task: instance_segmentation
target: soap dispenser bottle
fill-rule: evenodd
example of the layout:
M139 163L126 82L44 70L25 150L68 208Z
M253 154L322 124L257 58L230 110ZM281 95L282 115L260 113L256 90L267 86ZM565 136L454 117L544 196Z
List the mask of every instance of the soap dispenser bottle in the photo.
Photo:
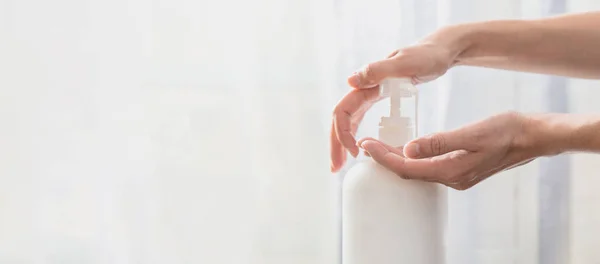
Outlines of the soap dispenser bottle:
M444 264L443 227L441 189L438 184L404 179L369 158L354 165L345 175L342 193L342 264ZM394 78L384 80L380 86L381 92L390 98L390 116L381 118L378 140L392 146L403 146L416 136L417 106L418 92L409 78Z

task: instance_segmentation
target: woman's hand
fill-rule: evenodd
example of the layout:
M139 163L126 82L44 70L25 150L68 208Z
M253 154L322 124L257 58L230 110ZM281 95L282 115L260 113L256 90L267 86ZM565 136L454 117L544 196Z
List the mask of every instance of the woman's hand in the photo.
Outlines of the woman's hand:
M398 148L387 145L377 140L369 138L361 139L357 144L363 149L376 161L405 179L414 179L440 183L459 190L464 190L499 172L524 164L541 155L555 153L547 147L553 142L565 142L565 138L554 140L548 138L549 133L542 132L543 124L518 113L511 112L498 115L453 131L439 133L414 140L403 147Z
M439 31L425 39L418 44L407 48L395 51L386 59L369 64L348 78L348 82L354 89L344 96L334 109L330 141L331 155L331 172L337 172L344 164L346 160L346 151L350 152L355 158L359 152L354 136L366 111L376 102L380 100L378 84L384 79L390 77L412 77L414 84L430 81L442 75L456 62L456 58L466 45L461 43L458 32L452 32L452 28L448 28Z

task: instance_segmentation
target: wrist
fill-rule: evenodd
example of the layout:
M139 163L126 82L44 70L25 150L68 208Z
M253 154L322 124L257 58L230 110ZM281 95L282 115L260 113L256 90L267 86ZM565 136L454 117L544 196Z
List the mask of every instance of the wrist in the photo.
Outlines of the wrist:
M524 149L528 149L533 157L552 156L560 154L566 151L569 147L570 136L573 132L574 129L566 125L561 119L563 119L563 114L531 114L524 117L522 136L524 137L523 144Z
M535 156L552 156L567 152L584 151L600 152L600 117L589 115L559 114L532 114L525 117L526 120L523 127L523 133L528 140L524 140Z
M475 28L473 24L459 24L457 25L452 25L444 27L436 31L435 33L424 39L421 42L425 44L433 44L445 48L449 55L449 57L453 59L452 65L456 65L460 63L461 55L472 47L474 39Z
M460 51L457 55L456 60L456 65L481 66L486 66L502 64L515 59L521 49L537 46L540 38L540 31L532 21L522 20L493 20L491 21L466 23L453 26L449 28L456 36L457 47L460 47Z

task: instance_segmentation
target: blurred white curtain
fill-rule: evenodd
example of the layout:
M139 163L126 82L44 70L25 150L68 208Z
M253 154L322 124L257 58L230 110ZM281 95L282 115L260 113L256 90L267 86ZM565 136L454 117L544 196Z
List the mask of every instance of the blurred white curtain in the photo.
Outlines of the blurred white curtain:
M535 18L556 13L579 11L600 7L594 0L522 0L500 1L453 0L331 0L291 1L91 0L0 0L0 263L70 264L91 263L160 263L271 264L339 263L339 184L344 174L329 174L328 137L331 108L346 91L345 76L364 64L383 57L392 50L411 43L440 26L458 22L500 18ZM598 157L579 154L570 159L546 160L506 173L465 192L449 192L448 263L599 263L597 251L600 213L596 213ZM504 110L593 112L600 110L590 99L600 95L599 83L480 69L461 68L422 88L422 134L456 127ZM378 105L368 115L358 136L375 135L377 118L384 111Z
M539 263L543 264L576 263L600 263L600 254L591 247L600 244L600 229L594 226L600 218L595 201L600 198L594 188L599 181L594 176L598 174L600 157L589 153L538 160L526 166L500 174L465 192L449 191L447 238L447 264L510 263ZM455 0L341 1L343 38L342 72L347 73L370 61L378 59L394 48L414 42L439 27L447 24L494 19L532 19L565 13L589 11L600 8L600 2L589 0L521 0L499 1ZM559 112L592 113L600 111L599 106L589 99L600 95L600 82L517 73L487 69L457 68L439 80L420 86L421 94L421 135L458 127L506 110L516 110L524 112ZM376 135L377 114L371 114L358 136ZM383 113L383 108L372 112Z

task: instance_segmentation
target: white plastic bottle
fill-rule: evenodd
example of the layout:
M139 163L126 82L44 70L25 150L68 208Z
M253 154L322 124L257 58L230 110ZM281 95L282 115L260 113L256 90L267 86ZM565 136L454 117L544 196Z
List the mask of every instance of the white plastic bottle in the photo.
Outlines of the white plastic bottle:
M403 179L370 159L357 163L346 175L343 183L342 236L342 264L444 264L443 223L444 221L441 195L442 187L436 184ZM381 85L382 92L390 96L390 117L382 117L379 132L379 140L393 146L402 146L416 136L417 91L409 79L395 78L386 80ZM412 103L412 109L406 107Z

